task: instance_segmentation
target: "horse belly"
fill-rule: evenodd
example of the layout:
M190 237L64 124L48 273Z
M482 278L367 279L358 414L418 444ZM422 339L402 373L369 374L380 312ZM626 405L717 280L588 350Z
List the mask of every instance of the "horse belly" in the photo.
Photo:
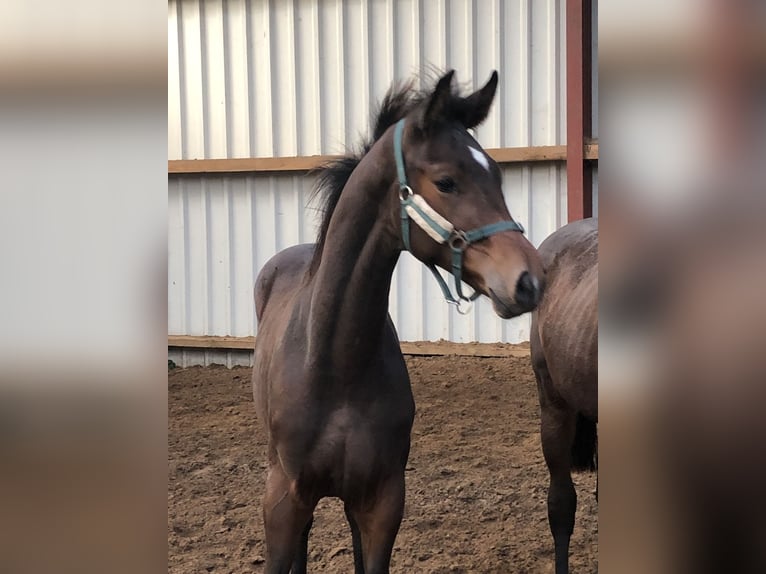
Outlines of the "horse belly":
M560 298L555 304L545 309L540 331L541 341L552 383L554 392L572 408L593 419L597 418L598 348L597 303L593 294L584 289L574 289L568 296Z

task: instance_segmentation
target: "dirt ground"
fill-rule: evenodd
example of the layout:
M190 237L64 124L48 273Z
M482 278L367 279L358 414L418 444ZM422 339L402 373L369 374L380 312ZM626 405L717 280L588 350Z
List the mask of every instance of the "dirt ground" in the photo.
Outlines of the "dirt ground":
M392 573L553 573L552 539L547 524L545 501L548 477L540 448L536 388L528 357L487 358L447 356L407 358L417 408L407 475L406 513L392 554ZM250 369L206 368L175 369L169 372L169 412L168 573L262 573L265 550L260 505L265 474L265 436L255 416L250 385ZM353 573L350 533L339 500L323 499L318 506L309 543L309 571L317 573ZM597 523L596 480L593 474L574 475L579 500L570 558L571 570L576 573L597 573Z

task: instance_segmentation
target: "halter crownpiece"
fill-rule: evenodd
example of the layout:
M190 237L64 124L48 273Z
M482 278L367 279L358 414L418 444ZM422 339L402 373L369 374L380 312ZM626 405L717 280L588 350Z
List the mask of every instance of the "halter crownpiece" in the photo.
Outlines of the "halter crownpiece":
M462 280L462 266L463 252L472 244L500 232L510 230L524 233L523 227L513 220L497 222L468 231L457 230L452 223L435 211L427 202L423 196L415 194L407 181L402 148L402 141L405 119L401 119L395 126L394 139L394 152L400 189L399 193L401 210L402 236L406 251L411 251L410 236L410 219L439 244L448 243L452 253L452 270L457 298L453 296L446 282L433 264L426 265L437 280L447 302L456 306L461 315L465 313L461 307L461 302L472 302L481 294L474 292L469 298L463 295L461 286Z

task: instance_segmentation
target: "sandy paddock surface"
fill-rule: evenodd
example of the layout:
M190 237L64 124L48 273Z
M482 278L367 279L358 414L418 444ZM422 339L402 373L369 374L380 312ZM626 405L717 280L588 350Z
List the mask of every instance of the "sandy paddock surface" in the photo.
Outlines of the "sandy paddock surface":
M540 447L536 388L528 357L487 358L459 356L421 357L407 357L417 409L407 476L407 498L405 515L392 558L392 573L553 573L552 539L547 525L545 500L548 478ZM265 436L255 416L250 384L250 369L211 367L169 371L169 416L168 573L262 573L265 550L260 504L265 473ZM340 501L326 498L319 503L309 544L309 571L317 573L353 572L351 539ZM578 496L578 512L569 560L574 573L597 573L597 511L595 474L574 475Z

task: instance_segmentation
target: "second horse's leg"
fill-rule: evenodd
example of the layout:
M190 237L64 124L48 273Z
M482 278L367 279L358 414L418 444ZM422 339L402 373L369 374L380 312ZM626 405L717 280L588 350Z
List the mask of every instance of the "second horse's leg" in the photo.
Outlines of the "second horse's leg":
M574 526L576 507L576 492L571 477L571 451L576 429L576 416L568 411L549 404L544 404L541 409L541 439L544 456L550 473L550 483L547 500L549 524L554 539L556 570L556 574L568 574L568 561L569 545Z

